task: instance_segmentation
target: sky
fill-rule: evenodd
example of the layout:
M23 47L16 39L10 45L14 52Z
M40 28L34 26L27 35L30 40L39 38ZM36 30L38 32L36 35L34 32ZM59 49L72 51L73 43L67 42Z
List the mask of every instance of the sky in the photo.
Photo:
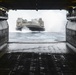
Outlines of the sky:
M65 10L37 10L39 11L33 10L11 10L8 12L9 18L8 17L9 31L11 32L16 31L16 22L17 18L21 18L26 19L29 21L32 19L37 19L42 18L42 19L44 22L45 31L50 32L64 32L65 30L65 26L67 21L66 18L67 11Z

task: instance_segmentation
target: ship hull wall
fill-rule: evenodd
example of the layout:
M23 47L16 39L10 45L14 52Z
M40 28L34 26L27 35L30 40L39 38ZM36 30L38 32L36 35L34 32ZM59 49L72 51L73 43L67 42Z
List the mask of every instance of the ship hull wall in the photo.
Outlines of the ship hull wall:
M66 27L66 37L67 45L75 51L76 51L76 21L74 21L68 20Z
M7 46L8 38L9 33L9 29L8 25L7 20L0 20L0 51Z

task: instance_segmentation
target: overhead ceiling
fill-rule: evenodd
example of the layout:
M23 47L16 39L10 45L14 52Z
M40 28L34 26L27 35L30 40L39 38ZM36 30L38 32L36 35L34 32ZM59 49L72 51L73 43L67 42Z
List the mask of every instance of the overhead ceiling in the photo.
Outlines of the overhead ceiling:
M72 6L76 6L76 0L0 0L0 6L7 7L5 8L12 9L16 9L14 10L19 9L33 9L38 10L41 9L39 10L44 9L66 9L68 7Z

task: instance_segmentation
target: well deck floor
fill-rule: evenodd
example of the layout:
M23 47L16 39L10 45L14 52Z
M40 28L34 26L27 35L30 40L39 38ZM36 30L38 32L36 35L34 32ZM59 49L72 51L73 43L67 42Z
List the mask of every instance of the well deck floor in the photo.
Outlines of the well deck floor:
M66 43L58 43L42 44L21 44L11 43L13 44L8 44L8 47L4 50L0 52L1 54L4 53L0 58L0 75L76 75L76 53L70 49L66 46Z

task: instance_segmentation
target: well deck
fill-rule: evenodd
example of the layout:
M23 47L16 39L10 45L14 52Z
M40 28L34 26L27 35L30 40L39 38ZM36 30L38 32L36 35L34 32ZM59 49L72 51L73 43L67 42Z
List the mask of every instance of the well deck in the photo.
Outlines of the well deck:
M0 61L0 75L76 75L76 56L75 52L74 52L66 46L66 43L58 43L42 44L26 44L10 43L12 44L8 44L8 46L4 51L5 52L3 56L1 56ZM2 54L3 52L3 51L1 52Z

